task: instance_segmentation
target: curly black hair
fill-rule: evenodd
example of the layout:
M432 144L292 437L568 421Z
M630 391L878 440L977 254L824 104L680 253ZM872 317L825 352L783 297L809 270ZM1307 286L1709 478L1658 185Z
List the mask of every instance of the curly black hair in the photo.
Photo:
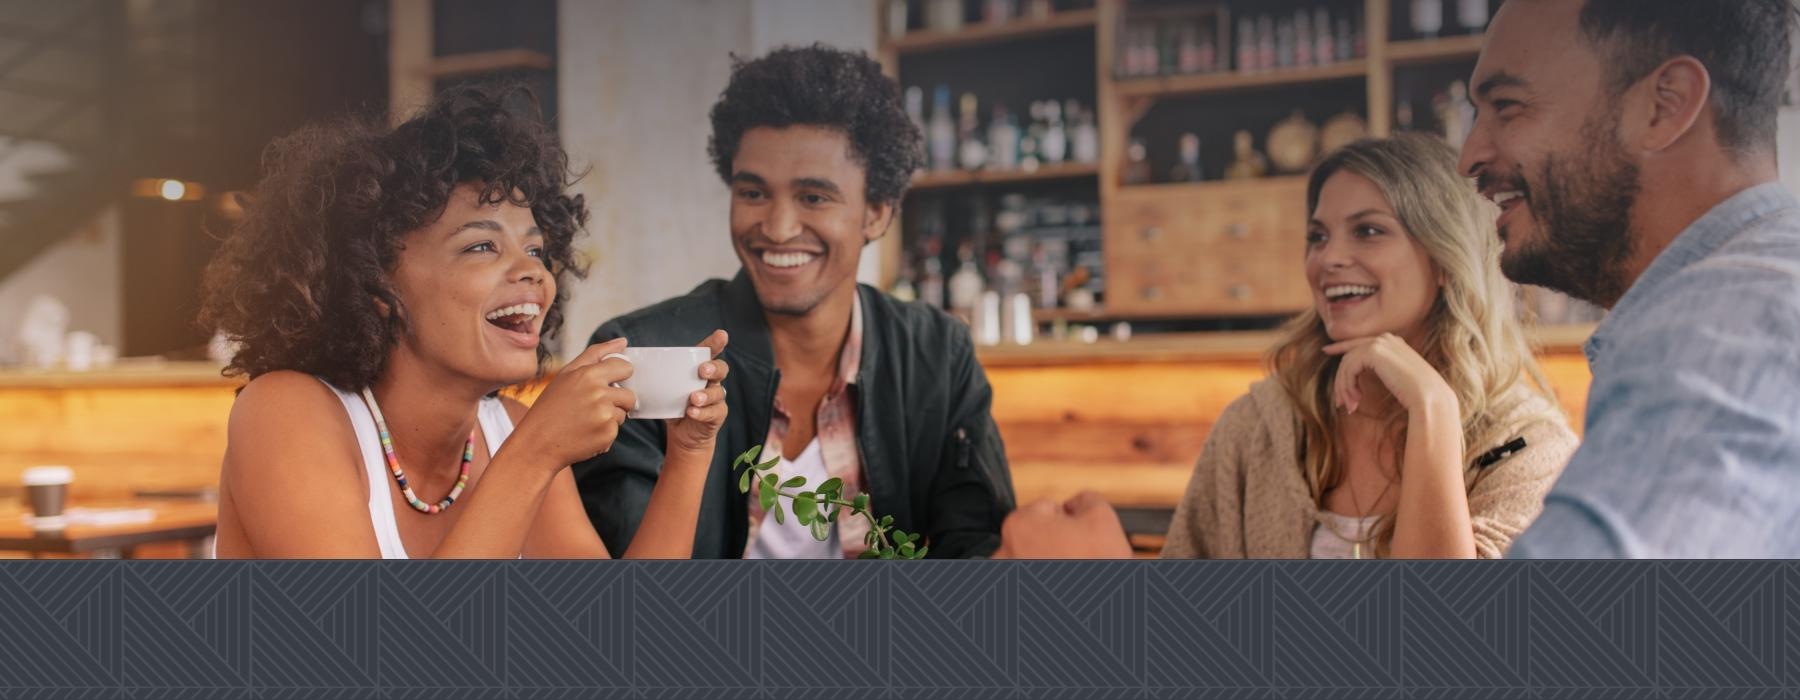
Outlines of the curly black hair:
M847 52L816 43L808 48L785 47L748 62L734 56L731 80L710 112L712 132L708 151L722 180L730 181L734 159L744 132L756 127L816 126L839 130L849 138L852 159L865 167L866 176L865 196L870 203L897 204L908 187L912 173L925 163L921 133L903 109L898 85L883 73L880 64L859 52Z
M311 373L349 391L372 385L407 325L407 314L390 280L405 235L439 219L457 186L479 184L482 204L509 202L530 209L544 237L543 255L559 283L557 297L544 316L543 337L552 338L561 325L566 276L585 275L571 243L589 216L583 197L564 194L575 178L553 134L540 119L507 109L508 102L524 102L535 115L536 100L520 87L466 86L443 92L413 118L391 129L375 118L357 118L306 127L271 144L263 154L263 177L245 203L245 215L223 242L205 275L200 323L241 346L224 373L254 377L279 369ZM541 368L550 354L542 344L537 351ZM394 313L380 314L374 300L382 301Z

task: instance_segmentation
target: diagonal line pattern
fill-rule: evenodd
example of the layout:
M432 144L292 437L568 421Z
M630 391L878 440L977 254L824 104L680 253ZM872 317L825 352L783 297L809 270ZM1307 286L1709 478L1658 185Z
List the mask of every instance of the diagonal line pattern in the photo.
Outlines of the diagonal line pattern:
M1381 562L1333 562L1331 567L1284 563L1273 566L1271 603L1273 642L1274 685L1293 688L1335 687L1350 688L1390 687L1396 683L1398 648L1397 567ZM1347 595L1338 588L1355 585L1357 595ZM1336 609L1326 607L1327 603L1341 606Z

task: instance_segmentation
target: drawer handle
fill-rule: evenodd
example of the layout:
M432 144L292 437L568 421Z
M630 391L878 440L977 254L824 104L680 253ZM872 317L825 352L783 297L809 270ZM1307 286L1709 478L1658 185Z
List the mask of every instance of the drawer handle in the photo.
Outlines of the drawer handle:
M1228 236L1233 239L1238 240L1243 240L1249 237L1251 230L1249 225L1245 223L1240 222L1230 224L1226 230Z
M1248 299L1251 295L1252 290L1248 285L1240 284L1230 286L1227 292L1231 299L1240 301Z
M1155 241L1160 239L1163 234L1162 230L1158 227L1147 227L1141 230L1141 237L1147 241Z
M1150 286L1142 289L1141 294L1142 298L1147 301L1156 301L1162 298L1163 294L1161 288L1157 286Z

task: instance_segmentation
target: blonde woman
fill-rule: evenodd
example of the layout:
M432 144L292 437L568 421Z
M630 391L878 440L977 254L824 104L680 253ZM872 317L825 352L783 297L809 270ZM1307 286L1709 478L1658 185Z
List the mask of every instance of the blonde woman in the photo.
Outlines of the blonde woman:
M1578 444L1530 352L1497 259L1501 247L1488 206L1457 172L1457 153L1436 139L1405 135L1389 139L1360 141L1328 156L1309 178L1305 270L1315 305L1292 322L1271 356L1273 374L1229 406L1215 424L1171 527L1162 556L1220 558L1498 558L1541 510L1543 497Z

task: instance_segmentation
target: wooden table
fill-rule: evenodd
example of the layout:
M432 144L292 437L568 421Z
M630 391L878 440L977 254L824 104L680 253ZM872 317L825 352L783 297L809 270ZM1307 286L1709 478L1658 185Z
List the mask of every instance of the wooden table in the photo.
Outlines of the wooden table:
M217 504L196 501L143 500L139 501L73 504L91 508L145 508L154 512L154 519L144 522L103 526L72 525L61 531L35 531L25 523L24 516L28 511L18 503L0 505L0 551L23 551L35 556L48 553L85 554L95 558L133 558L139 545L166 542L185 542L193 558L210 558L209 539L215 534L217 525Z

